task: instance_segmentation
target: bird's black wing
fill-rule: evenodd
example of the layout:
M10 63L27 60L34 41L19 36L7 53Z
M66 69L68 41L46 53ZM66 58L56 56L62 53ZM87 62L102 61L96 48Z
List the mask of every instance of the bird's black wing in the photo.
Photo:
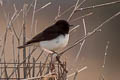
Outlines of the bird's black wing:
M42 41L50 40L55 38L60 35L60 30L54 27L56 26L54 25L46 29L41 33L38 34L25 44L27 45L33 43L39 42Z

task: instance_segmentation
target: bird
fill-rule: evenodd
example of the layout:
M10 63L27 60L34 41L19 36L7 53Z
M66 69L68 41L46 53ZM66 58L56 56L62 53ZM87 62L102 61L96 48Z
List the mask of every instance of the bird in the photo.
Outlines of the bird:
M34 45L39 46L44 50L47 51L54 52L65 47L66 47L67 43L68 45L69 37L69 31L71 26L72 26L74 25L70 25L68 21L64 20L59 20L57 21L52 25L41 32L35 36L30 40L21 46L18 47L19 49L30 46Z

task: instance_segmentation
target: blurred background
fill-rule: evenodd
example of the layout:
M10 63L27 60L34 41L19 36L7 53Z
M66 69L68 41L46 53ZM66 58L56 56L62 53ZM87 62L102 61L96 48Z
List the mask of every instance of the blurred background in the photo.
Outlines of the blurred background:
M78 74L77 80L99 80L101 76L101 72L104 76L104 80L119 80L120 78L120 50L120 14L102 27L100 32L97 32L93 35L86 39L81 52L79 56L79 59L75 63L76 54L77 56L80 46L79 44L65 53L62 57L62 60L66 60L67 62L67 67L69 71L69 74L76 71L77 68L81 68L85 66L89 67L88 68ZM26 34L27 40L31 39L32 37L46 28L50 25L51 25L55 22L55 18L57 15L59 6L61 6L61 13L68 9L69 8L76 3L77 0L37 0L36 10L48 3L51 2L51 4L45 8L40 10L41 11L36 12L35 16L35 20L33 26L37 29L33 28L32 34L31 31L32 18L33 12L33 8L34 6L31 7L26 18ZM93 14L84 18L85 20L86 25L87 33L91 31L113 15L120 11L120 3L115 3L117 4L113 4L96 8L83 10L81 11L77 11L73 16L71 20L76 19L76 18L92 12ZM29 5L33 3L33 0L3 0L0 6L0 52L2 52L2 48L4 40L4 37L9 18L13 15L14 11L14 4L19 12L23 7L24 3L28 4ZM7 36L6 40L6 44L4 52L5 54L6 62L13 62L13 56L12 58L13 52L13 48L12 50L13 45L12 41L15 40L14 45L15 43L15 48L17 49L18 44L16 39L11 30L9 30ZM84 35L84 31L83 26L82 19L81 19L74 22L70 22L70 24L76 25L80 25L81 26L72 32L71 31L70 39L69 43L67 47L72 45L75 41L81 39ZM118 0L87 0L79 7L85 7L102 4L110 2L117 1ZM23 21L22 12L19 17L16 20L13 25L15 30L17 33L17 35L19 35L21 31ZM72 9L59 18L59 19L63 19L67 20L73 9L72 7ZM107 54L106 59L105 66L103 69L102 67L104 63L105 51L106 46L108 41L109 41L109 47L107 50ZM40 49L36 49L38 50L31 56L38 56L40 52ZM41 60L45 58L43 57L47 55L46 53L42 55ZM20 56L22 62L22 50ZM17 51L16 49L15 51L16 55L14 56L17 56ZM19 44L22 45L22 39ZM81 3L84 0L80 0ZM5 17L8 16L10 17ZM73 79L68 79L71 80Z

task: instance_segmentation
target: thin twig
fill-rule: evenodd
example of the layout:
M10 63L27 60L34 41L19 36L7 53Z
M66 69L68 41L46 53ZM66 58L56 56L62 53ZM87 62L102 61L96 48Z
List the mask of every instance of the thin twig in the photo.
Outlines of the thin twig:
M37 59L35 60L35 64L37 64L36 62L38 61L38 59L40 58L44 51L42 50L39 56L37 57ZM29 68L29 72L30 72L33 66L31 68ZM38 64L40 64L38 63ZM29 75L27 74L27 75ZM30 64L30 63L29 63Z
M84 3L85 3L86 0L83 0L77 7L77 9Z
M35 36L37 33L37 26L38 20L35 20Z
M7 39L6 41L7 37L8 31L8 29L7 27L4 35L4 40L2 50L0 57L0 63L2 60L2 56L4 56L4 62L5 60L5 54L4 52L5 48Z
M11 24L15 17L16 17L17 11L14 3L13 7L14 5L14 9L15 11L8 24L8 28L11 28Z
M25 79L22 80L33 80L40 79L46 77L50 77L50 76L55 74L52 73L48 73L50 74L47 74L43 76L44 75L37 77L33 77Z
M72 12L68 18L67 21L70 21L72 17L76 11L86 0L83 0L79 5L79 0L77 0L77 1L74 8Z
M8 74L7 69L6 60L4 65L6 66L4 66L5 76L7 80L8 80Z
M13 34L12 39L13 51L13 62L15 63L16 62L16 58L15 55L16 57L15 52L15 46L14 42L15 44L14 36ZM15 71L15 75L17 79L17 73ZM16 67L16 63L15 65L14 63L14 67ZM14 70L14 69L13 68L13 70Z
M82 50L83 46L85 42L85 41L84 39L80 46L79 50L76 57L76 63ZM85 37L87 33L86 28L85 20L83 18L83 23L84 31L84 35Z
M57 19L60 15L61 10L61 6L59 5L58 9L58 13L56 17L55 18L55 22Z
M80 11L89 9L93 9L99 7L101 7L114 4L119 3L120 3L120 0L116 1L115 1L102 4L91 6L78 9L75 11Z
M100 80L104 80L104 70L106 62L106 58L108 53L108 50L110 42L108 41L107 40L107 44L105 48L104 59L102 67L103 69L102 73L100 75Z
M78 20L82 19L88 16L90 16L94 13L91 12L89 13L84 15L76 18L76 19L71 20L70 22L74 22Z
M33 5L34 1L34 0L32 2L28 7L26 13L27 16L29 12Z
M36 13L50 5L51 5L51 2L49 2L43 6L35 11Z
M72 9L75 5L74 5L70 7L63 12L57 17L55 18L57 19L65 14Z
M35 9L36 11L37 0L35 0L34 5L33 13L32 17L31 30L31 37L33 33L32 34L33 28L35 17Z
M26 12L26 7L28 6L24 5L23 10L23 26L22 24L23 28L23 44L27 43L26 42L26 14L25 16ZM27 75L26 66L26 60L25 61L26 58L26 47L24 47L23 50L23 60L25 60L23 63L23 66L26 68L23 68L24 76L25 79L27 77L26 73Z
M76 72L79 73L84 70L88 68L86 65L85 67L84 67L81 69L73 73L68 75L67 78L71 78L70 77L74 76ZM68 80L69 79L67 79L67 80Z
M35 77L35 58L33 56L33 70L32 77Z
M70 30L70 33L79 27L81 25L78 25L76 26Z
M109 43L111 42L107 41L107 44L105 50L104 57L104 61L102 66L104 69L105 66L107 54L109 46Z
M73 80L77 80L77 78L78 72L76 72L74 76Z
M68 18L67 21L71 21L70 20L75 12L77 8L79 1L80 0L77 0L77 1L74 8L72 12Z
M45 68L45 66L47 62L50 55L49 53L45 60L43 66L42 64L42 68L41 72L42 74ZM40 71L37 73L37 77L39 75Z

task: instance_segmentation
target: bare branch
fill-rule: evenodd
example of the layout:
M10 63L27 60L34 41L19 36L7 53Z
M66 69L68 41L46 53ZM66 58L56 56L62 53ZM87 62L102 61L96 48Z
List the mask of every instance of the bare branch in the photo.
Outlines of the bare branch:
M81 25L78 25L76 26L69 31L70 33L79 27Z
M73 73L68 75L67 78L71 78L70 77L74 76L76 72L79 73L82 71L83 71L89 67L86 66L81 69ZM67 80L68 80L69 79L67 79Z
M86 0L83 0L77 7L77 9L83 4Z
M76 59L76 63L78 59L82 49L85 42L85 41L84 39L80 46L80 48L77 54ZM85 20L83 18L83 23L84 31L84 35L85 37L87 33L86 28Z
M80 0L77 0L77 1L74 8L72 12L68 18L67 21L71 21L70 20L75 12L77 8L79 1Z
M107 44L105 50L104 57L104 61L102 66L104 69L105 66L107 54L109 46L109 43L111 42L107 41Z
M35 0L33 12L32 18L31 29L31 37L33 33L32 32L34 23L35 17L35 11L37 3L37 0Z
M6 44L8 31L8 29L7 27L4 35L4 41L2 47L2 51L0 57L0 62L1 62L3 55L4 57L4 62L5 60L5 53L4 52Z
M32 2L27 9L26 14L27 15L32 7L34 2L34 0Z
M119 3L120 3L120 0L112 2L102 4L91 6L78 9L75 11L80 11L84 10L91 9L99 7L101 7L114 4Z
M38 20L35 20L35 34L37 34L37 26Z
M47 74L43 76L44 75L37 77L33 77L25 79L22 80L32 80L35 79L33 80L37 79L41 79L47 77L51 77L49 76L54 75L54 73L51 73ZM57 76L52 76L55 77Z
M51 2L49 2L43 6L35 11L36 13L50 5L51 5Z
M60 14L58 18L57 16L56 19L57 19L65 14L72 9L75 5L72 6Z
M84 15L72 20L69 22L74 22L78 20L82 19L93 14L92 12L89 13Z
M56 15L55 20L57 20L57 19L60 15L61 10L61 6L59 5L57 17Z

